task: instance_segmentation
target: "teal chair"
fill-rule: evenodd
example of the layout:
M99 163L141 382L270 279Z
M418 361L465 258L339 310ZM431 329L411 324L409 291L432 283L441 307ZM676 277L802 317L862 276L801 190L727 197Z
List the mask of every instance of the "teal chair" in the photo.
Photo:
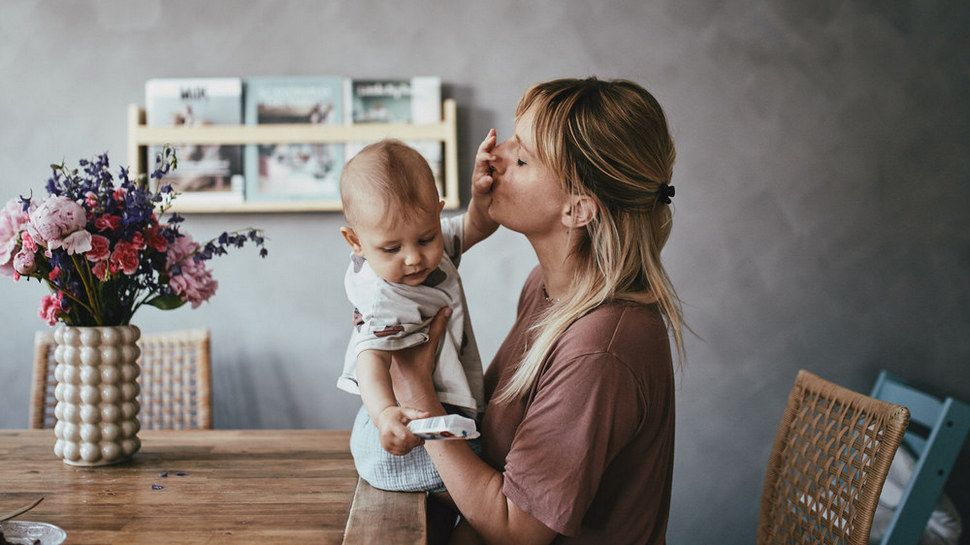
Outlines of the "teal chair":
M905 406L910 410L910 425L903 438L902 448L907 448L916 459L913 475L905 489L903 495L880 545L917 545L970 429L970 406L951 397L941 400L915 389L885 371L881 371L871 394L873 398ZM914 423L928 430L925 438L914 430Z

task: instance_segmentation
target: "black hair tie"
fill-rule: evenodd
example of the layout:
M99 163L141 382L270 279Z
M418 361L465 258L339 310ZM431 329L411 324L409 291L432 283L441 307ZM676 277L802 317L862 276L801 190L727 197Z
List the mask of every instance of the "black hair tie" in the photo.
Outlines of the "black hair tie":
M664 183L659 187L657 198L659 202L666 204L671 204L671 198L675 196L675 186Z

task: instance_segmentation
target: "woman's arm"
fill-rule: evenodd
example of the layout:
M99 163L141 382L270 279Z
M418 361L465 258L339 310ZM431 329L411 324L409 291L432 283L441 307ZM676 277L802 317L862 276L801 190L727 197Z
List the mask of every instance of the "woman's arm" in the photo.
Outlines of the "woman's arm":
M452 498L464 517L486 543L505 544L509 543L544 544L551 542L558 534L512 503L503 493L504 477L477 456L464 441L427 441L424 445ZM441 310L432 323L429 331L430 341L414 348L395 352L392 357L391 373L395 394L401 404L436 415L446 414L435 393L431 376L436 348L444 330L451 309Z

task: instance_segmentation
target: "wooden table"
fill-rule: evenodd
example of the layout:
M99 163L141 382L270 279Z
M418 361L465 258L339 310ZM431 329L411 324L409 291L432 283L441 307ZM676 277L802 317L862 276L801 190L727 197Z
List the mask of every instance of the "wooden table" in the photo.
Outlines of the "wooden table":
M6 512L44 495L44 502L18 519L49 522L66 530L69 545L99 544L197 544L240 543L285 544L309 543L342 544L346 526L348 542L421 543L425 538L425 521L415 524L415 515L424 516L424 504L416 505L417 495L380 492L367 487L368 499L354 502L354 514L347 525L359 480L349 451L349 431L300 430L296 431L141 431L142 449L131 462L100 468L80 468L67 465L53 456L53 430L0 430L0 512ZM374 533L374 508L386 500L395 505L386 513L394 513L390 520L380 520L381 529ZM361 526L372 536L362 537ZM396 529L406 528L406 536Z

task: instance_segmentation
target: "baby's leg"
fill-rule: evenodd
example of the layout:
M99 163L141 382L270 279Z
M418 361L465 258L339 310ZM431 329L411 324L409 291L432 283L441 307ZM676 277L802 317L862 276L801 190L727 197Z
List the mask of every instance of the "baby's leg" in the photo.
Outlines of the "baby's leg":
M409 492L444 491L444 485L424 447L417 447L404 456L396 456L385 451L381 445L379 432L372 422L363 406L356 418L350 441L351 451L359 475L372 486L383 490Z

